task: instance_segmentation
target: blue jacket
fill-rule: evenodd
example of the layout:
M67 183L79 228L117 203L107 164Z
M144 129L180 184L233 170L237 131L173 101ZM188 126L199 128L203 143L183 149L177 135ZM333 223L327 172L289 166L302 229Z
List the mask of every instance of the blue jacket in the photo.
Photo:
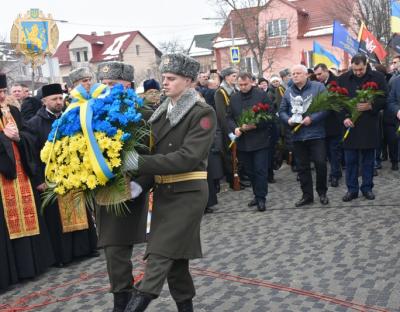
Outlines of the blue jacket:
M288 121L292 114L291 109L292 111L291 99L292 97L301 96L304 101L312 101L313 97L322 92L326 90L325 86L322 83L308 80L305 86L301 90L294 84L286 90L282 100L279 112L280 119L288 126ZM325 130L325 125L324 120L329 112L323 111L325 112L317 112L310 115L312 122L309 126L301 126L299 130L293 133L293 141L302 141L316 139L322 139L326 137ZM305 117L303 114L303 118Z

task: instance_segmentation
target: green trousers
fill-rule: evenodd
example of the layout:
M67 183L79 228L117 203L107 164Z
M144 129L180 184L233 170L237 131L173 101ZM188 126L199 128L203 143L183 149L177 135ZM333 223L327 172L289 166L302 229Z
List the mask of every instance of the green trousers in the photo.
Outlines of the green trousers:
M137 289L141 292L154 295L158 297L160 294L166 279L167 281L171 295L176 302L180 302L191 299L195 296L195 290L192 278L189 271L189 259L173 259L155 254L149 254L146 265L143 279L136 285Z
M111 288L109 289L113 293L124 292L128 292L132 290L133 286L132 265L131 259L133 246L126 245L128 246L108 246L104 247L105 254L107 265L107 269Z

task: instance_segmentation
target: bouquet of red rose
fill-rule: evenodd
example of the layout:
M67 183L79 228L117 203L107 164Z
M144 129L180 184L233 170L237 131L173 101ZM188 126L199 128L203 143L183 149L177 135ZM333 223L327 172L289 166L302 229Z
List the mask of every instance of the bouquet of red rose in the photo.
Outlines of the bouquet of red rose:
M384 91L378 90L378 84L374 82L367 82L362 85L360 89L356 91L356 96L348 101L344 102L344 106L346 110L350 113L351 117L350 118L353 124L358 120L362 113L362 112L357 109L358 103L368 103L372 105L374 100L376 96L383 95ZM344 140L348 137L351 128L348 128L345 133L343 140Z
M339 86L336 81L333 81L328 84L328 87L327 91L322 92L313 98L312 102L305 112L306 116L316 112L327 110L332 110L338 112L341 110L344 104L348 99L348 94L349 94L347 89ZM302 124L298 124L292 131L293 133L299 130Z
M265 121L272 120L273 116L272 115L269 111L270 107L269 104L258 103L251 108L243 111L238 120L238 124L240 129L243 125L255 125L264 120ZM229 147L231 147L237 138L237 136L233 137Z

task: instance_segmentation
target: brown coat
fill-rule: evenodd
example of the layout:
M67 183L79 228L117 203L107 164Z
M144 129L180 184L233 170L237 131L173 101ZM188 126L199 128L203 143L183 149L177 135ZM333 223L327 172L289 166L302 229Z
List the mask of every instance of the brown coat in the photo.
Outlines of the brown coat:
M139 174L148 176L159 175L166 175L207 170L207 158L214 136L216 128L216 118L214 110L196 95L195 91L190 91L188 96L181 103L177 103L172 117L166 118L167 99L152 116L152 130L155 146L153 155L142 156L139 167ZM150 253L158 254L173 259L190 259L202 257L200 237L200 224L208 198L208 189L207 180L193 180L168 184L158 184L154 185L153 209L150 234L145 257Z

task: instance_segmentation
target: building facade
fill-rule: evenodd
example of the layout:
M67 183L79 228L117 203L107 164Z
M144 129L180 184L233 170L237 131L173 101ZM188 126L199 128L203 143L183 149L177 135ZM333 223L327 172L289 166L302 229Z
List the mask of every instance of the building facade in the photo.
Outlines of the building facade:
M134 66L135 70L135 83L138 84L145 80L153 77L157 75L158 67L162 53L142 34L138 31L120 33L112 34L106 31L102 36L94 32L89 35L81 34L77 34L72 40L62 42L53 57L58 58L60 66L61 75L64 81L68 83L68 75L71 70L81 67L89 67L94 73L99 63L107 61L122 61Z

